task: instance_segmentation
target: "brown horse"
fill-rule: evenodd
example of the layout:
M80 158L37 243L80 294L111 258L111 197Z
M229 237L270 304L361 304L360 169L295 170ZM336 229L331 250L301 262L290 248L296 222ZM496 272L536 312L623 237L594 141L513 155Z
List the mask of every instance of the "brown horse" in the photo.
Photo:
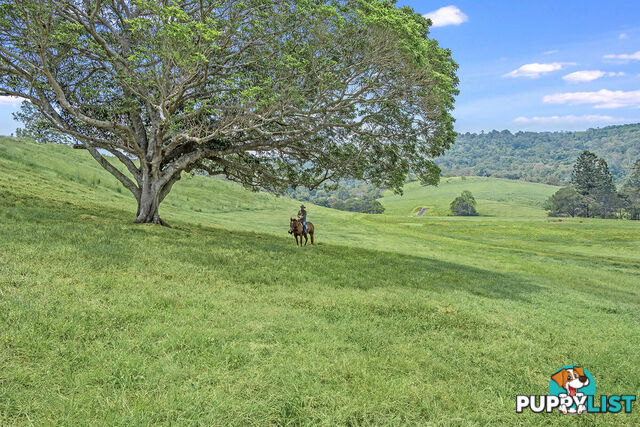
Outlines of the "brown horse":
M308 233L311 239L311 244L314 245L314 227L311 222L307 222L307 232L305 232L303 227L302 222L291 216L290 221L290 227L289 234L293 234L296 240L296 246L302 246L302 236L305 240L304 245L306 245L308 241L307 234ZM300 241L298 243L298 237L300 237Z

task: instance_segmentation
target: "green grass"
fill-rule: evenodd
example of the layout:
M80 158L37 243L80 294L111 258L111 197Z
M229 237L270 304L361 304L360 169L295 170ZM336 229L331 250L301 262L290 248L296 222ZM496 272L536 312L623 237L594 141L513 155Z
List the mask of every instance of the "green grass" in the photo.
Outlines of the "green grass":
M536 183L484 177L457 177L453 178L443 178L437 187L426 187L414 182L406 185L402 196L387 192L381 201L385 207L387 214L400 215L416 215L420 208L426 208L425 215L430 216L445 216L451 214L450 202L465 190L471 191L478 203L477 209L480 215L504 217L542 217L547 215L542 206L545 200L556 191L559 187Z
M482 178L453 179L435 189L408 185L406 199L385 196L386 215L362 215L309 206L309 218L316 225L318 246L298 249L287 232L288 218L298 209L295 200L248 192L234 184L199 176L182 179L161 207L161 214L174 228L131 224L135 207L131 197L84 152L53 145L38 146L5 138L0 144L0 424L198 424L211 425L282 424L576 424L638 425L640 418L638 406L631 414L574 416L515 414L515 394L545 394L550 375L565 364L582 364L595 376L598 394L640 394L640 315L640 223L610 220L552 220L543 216L538 204L554 187ZM414 208L421 205L443 208L463 189L470 189L478 199L480 213L493 216L466 218L440 216L415 217ZM510 210L492 209L489 202L504 203Z

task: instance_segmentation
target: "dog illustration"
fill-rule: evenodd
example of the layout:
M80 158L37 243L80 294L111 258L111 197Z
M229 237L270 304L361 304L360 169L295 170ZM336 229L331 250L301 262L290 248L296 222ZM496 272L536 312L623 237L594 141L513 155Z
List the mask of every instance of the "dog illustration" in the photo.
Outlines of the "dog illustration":
M571 368L563 369L553 375L551 379L556 382L559 386L567 391L567 395L572 397L576 396L580 397L584 394L577 391L589 384L589 380L584 373L584 368L577 366ZM576 408L572 408L570 404L568 409L566 405L560 405L560 411L566 414L567 412L574 413L576 412ZM578 405L577 412L578 414L582 414L586 409L585 405Z

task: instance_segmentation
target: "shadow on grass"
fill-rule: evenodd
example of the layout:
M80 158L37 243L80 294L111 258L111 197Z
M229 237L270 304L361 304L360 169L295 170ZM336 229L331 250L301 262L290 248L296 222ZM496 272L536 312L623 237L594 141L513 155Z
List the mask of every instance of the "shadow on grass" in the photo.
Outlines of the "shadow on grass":
M352 288L366 290L378 288L405 287L434 292L463 291L479 297L527 302L529 295L543 289L520 275L491 271L455 263L420 257L323 243L313 247L297 248L284 229L282 237L272 235L237 231L173 221L174 229L144 225L133 225L127 212L97 206L86 209L69 204L44 203L40 200L28 200L30 206L10 204L4 219L14 219L14 227L26 227L29 231L15 232L13 239L28 241L46 235L45 249L56 254L56 247L74 246L96 273L115 269L133 269L143 273L149 266L149 255L154 259L153 270L182 271L183 276L189 279L189 270L203 272L209 277L234 283L258 286L316 287Z
M491 271L466 265L409 255L322 243L318 246L298 248L286 237L204 227L200 236L206 240L205 244L210 250L200 252L198 243L185 242L184 250L175 254L176 259L195 268L210 265L224 265L228 267L219 271L224 279L248 284L269 283L287 286L312 286L316 285L367 290L383 287L407 287L436 292L458 290L486 298L528 301L528 295L543 289L521 275ZM225 254L242 254L240 260Z

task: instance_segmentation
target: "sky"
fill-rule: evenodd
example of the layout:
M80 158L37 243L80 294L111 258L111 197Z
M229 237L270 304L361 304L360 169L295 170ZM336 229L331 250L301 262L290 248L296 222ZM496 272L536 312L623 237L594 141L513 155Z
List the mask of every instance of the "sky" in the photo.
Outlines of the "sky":
M512 131L525 130L540 131L579 130L616 124L640 122L640 0L483 0L452 0L448 1L398 0L398 6L411 6L416 12L431 17L434 24L430 36L438 40L441 46L451 49L454 60L459 64L460 91L454 113L457 132L475 132L508 129ZM13 121L11 113L17 110L19 101L0 97L0 135L9 135L20 125Z
M449 1L399 0L398 5L410 6L417 12L431 18L434 24L430 35L443 47L451 49L454 60L459 64L460 91L454 113L457 132L475 132L507 129L515 131L579 130L616 124L640 122L640 1L548 0L525 1L521 0Z

